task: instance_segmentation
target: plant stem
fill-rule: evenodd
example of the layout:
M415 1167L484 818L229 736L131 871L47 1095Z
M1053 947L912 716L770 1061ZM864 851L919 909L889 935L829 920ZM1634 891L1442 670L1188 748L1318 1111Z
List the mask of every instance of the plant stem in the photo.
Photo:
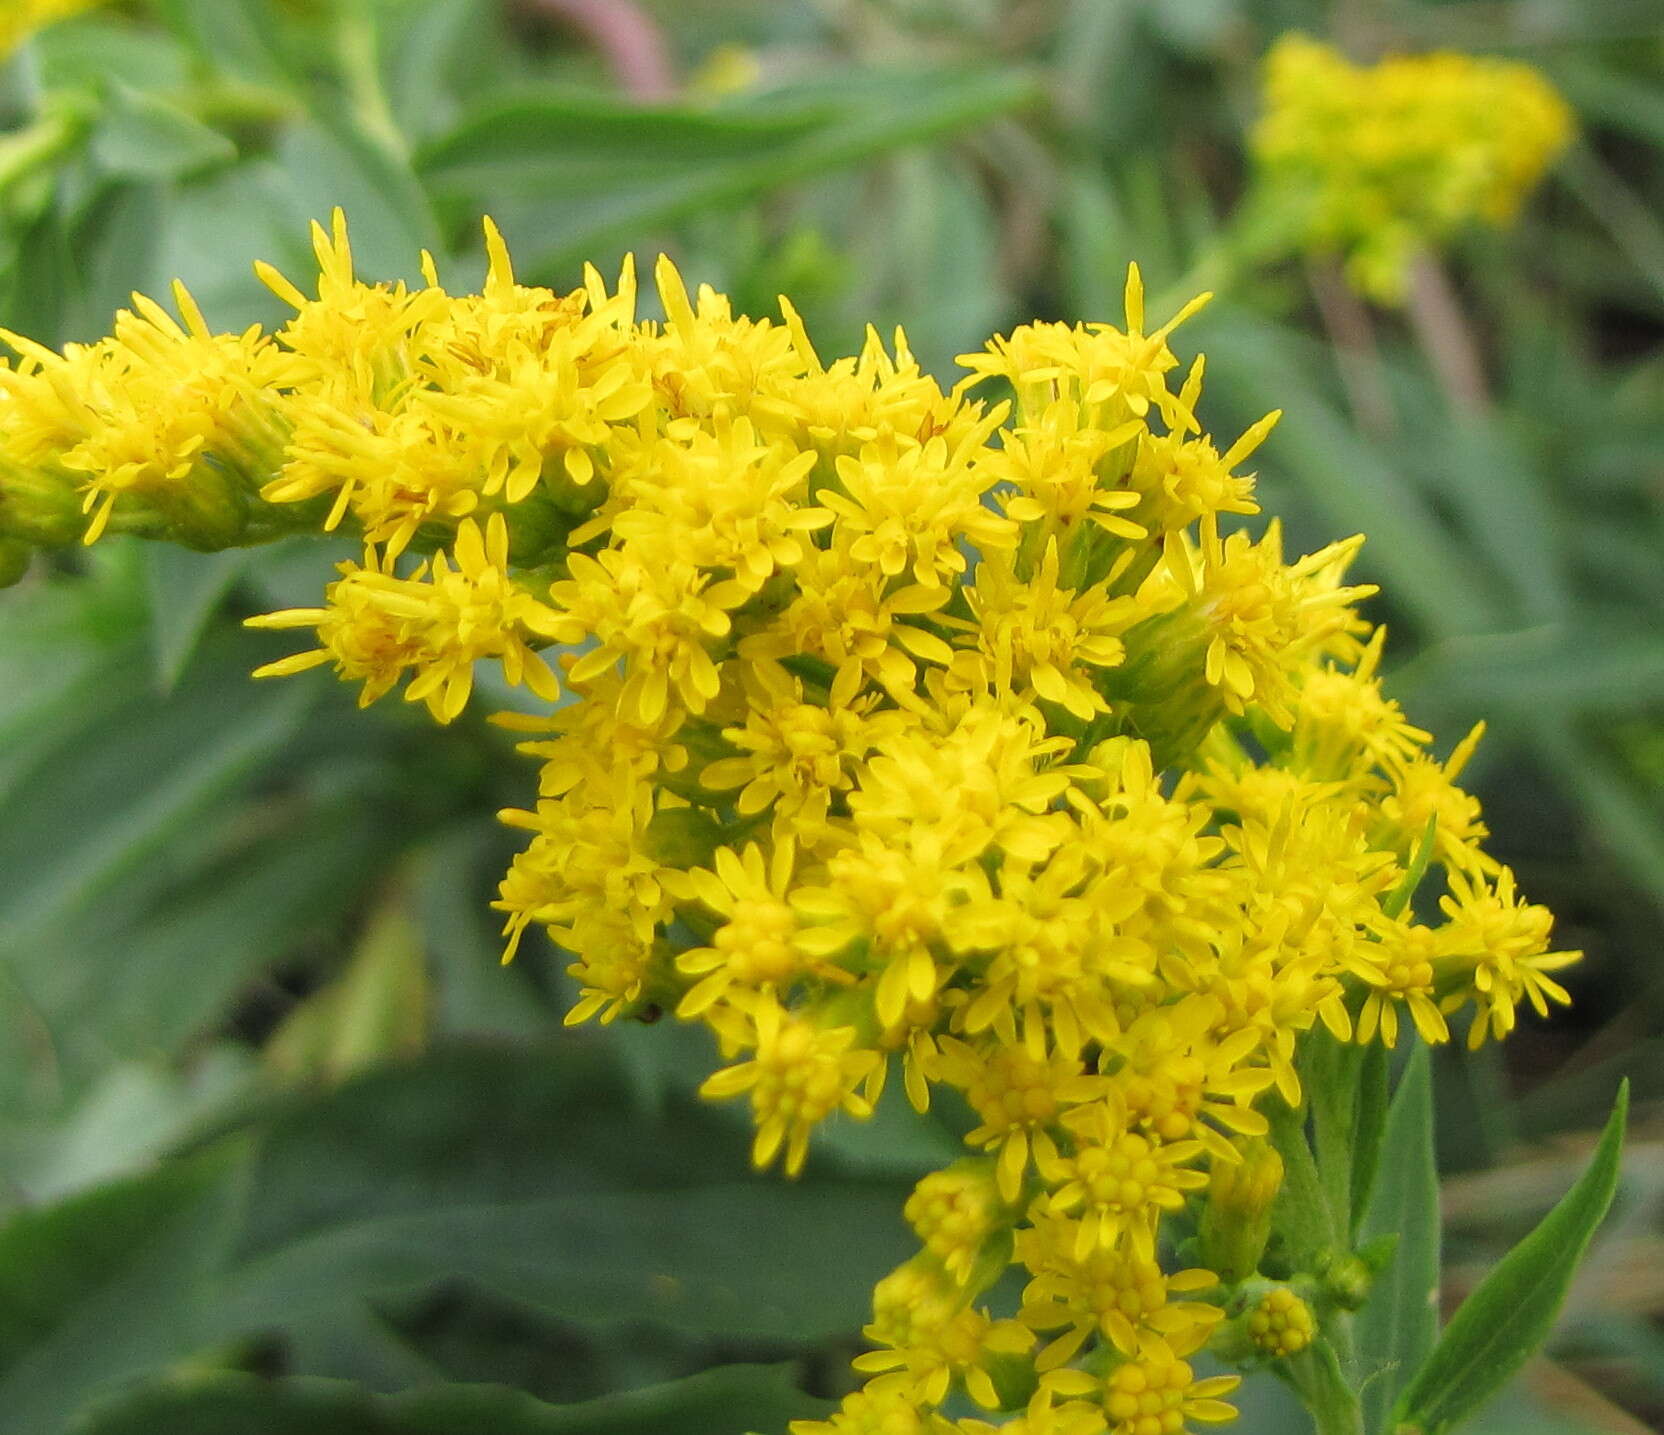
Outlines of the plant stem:
M1384 377L1381 357L1369 311L1347 283L1333 261L1312 260L1307 264L1308 280L1323 325L1331 341L1336 358L1336 367L1358 429L1375 438L1390 437L1397 426L1390 393Z
M381 78L378 37L374 18L362 3L343 8L338 18L336 35L339 60L353 107L362 129L395 156L404 157L408 152L407 143L394 116Z
M632 0L532 0L531 8L566 24L589 41L608 63L621 89L633 99L648 103L669 101L677 91L675 72L666 38L650 14Z
M1315 1422L1317 1435L1364 1435L1362 1408L1357 1396L1345 1377L1335 1351L1328 1340L1323 1340L1285 1362L1284 1378L1295 1388Z
M1407 298L1408 314L1419 341L1439 377L1452 408L1460 415L1477 416L1490 407L1485 369L1476 339L1448 273L1430 253L1424 252L1413 261Z

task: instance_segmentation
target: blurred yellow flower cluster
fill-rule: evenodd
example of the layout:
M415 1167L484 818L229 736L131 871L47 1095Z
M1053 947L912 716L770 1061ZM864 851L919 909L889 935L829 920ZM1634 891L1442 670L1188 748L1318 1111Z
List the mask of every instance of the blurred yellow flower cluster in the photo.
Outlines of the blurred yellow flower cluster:
M1125 325L1032 323L962 359L970 377L945 393L896 338L825 363L788 303L779 322L741 318L711 289L690 297L668 260L655 273L663 321L637 320L633 272L562 295L518 284L495 230L482 294L358 282L340 217L315 239L322 272L315 296L263 270L296 314L279 333L212 334L181 292L182 324L142 301L106 341L56 355L12 337L22 362L0 374L0 533L40 543L127 529L212 545L347 523L367 545L313 607L254 621L316 631L317 646L262 671L330 664L370 702L397 687L445 723L465 709L482 659L544 702L544 714L500 716L542 768L537 801L503 816L529 836L499 889L510 949L537 926L571 954L575 1022L668 1011L708 1026L722 1061L703 1094L750 1104L756 1163L801 1171L820 1122L869 1115L892 1068L918 1108L944 1087L973 1115L964 1158L922 1179L904 1211L921 1249L876 1287L864 1389L799 1435L989 1428L938 1413L951 1394L1018 1417L1007 1429L1157 1435L1231 1417L1231 1377L1199 1377L1189 1360L1233 1312L1267 1359L1290 1355L1313 1337L1313 1311L1288 1293L1249 1301L1282 1171L1259 1098L1302 1101L1294 1054L1303 1033L1392 1045L1406 1021L1435 1043L1460 1013L1474 1043L1509 1032L1519 1002L1563 1001L1547 916L1483 850L1479 805L1456 784L1477 732L1441 763L1377 680L1383 637L1355 609L1371 589L1344 582L1355 539L1289 561L1274 522L1257 537L1222 525L1257 510L1245 461L1277 416L1220 447L1201 430L1202 360L1180 374L1169 322L1147 328L1137 270L1127 279ZM1441 919L1407 901L1429 864L1443 890ZM987 1302L1013 1263L1027 1285L1002 1311Z
M1451 235L1471 223L1506 224L1574 134L1570 109L1540 72L1524 64L1447 52L1390 57L1371 67L1357 67L1330 46L1293 33L1275 44L1265 63L1265 111L1251 139L1267 202L1314 252L1340 254L1353 284L1369 296L1392 303L1403 293L1409 263L1419 249L1436 249Z
M0 59L8 56L34 33L50 24L101 4L104 0L0 0Z

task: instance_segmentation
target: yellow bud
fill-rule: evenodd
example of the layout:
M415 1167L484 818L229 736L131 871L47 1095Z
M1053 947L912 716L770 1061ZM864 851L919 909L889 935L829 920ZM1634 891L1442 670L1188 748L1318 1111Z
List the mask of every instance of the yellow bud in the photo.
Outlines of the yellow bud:
M1214 1160L1200 1230L1203 1264L1217 1272L1224 1283L1236 1283L1254 1274L1270 1235L1272 1208L1283 1179L1283 1162L1275 1148L1262 1139L1243 1142L1239 1163Z
M1316 1332L1316 1321L1310 1306L1287 1286L1277 1285L1266 1291L1256 1302L1247 1315L1247 1327L1254 1346L1262 1353L1272 1358L1284 1358L1297 1354L1311 1344Z

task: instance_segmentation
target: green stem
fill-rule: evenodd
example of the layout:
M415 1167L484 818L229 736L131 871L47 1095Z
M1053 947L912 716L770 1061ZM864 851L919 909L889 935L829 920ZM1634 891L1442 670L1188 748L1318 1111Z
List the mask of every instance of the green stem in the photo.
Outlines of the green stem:
M1364 1435L1362 1408L1357 1396L1343 1374L1340 1361L1329 1341L1323 1340L1285 1362L1282 1374L1297 1392L1314 1420L1318 1435Z
M395 156L402 158L408 155L408 146L394 116L381 78L378 41L374 19L365 4L357 3L343 8L338 19L336 33L337 51L354 112L362 129Z
M52 163L57 157L76 143L85 129L86 115L72 107L55 107L21 129L0 139L0 195L30 175Z
M1274 1228L1282 1238L1288 1256L1296 1269L1316 1271L1323 1259L1338 1251L1342 1245L1316 1164L1306 1137L1306 1107L1294 1109L1274 1094L1262 1107L1271 1124L1270 1137L1284 1163L1284 1180L1274 1210Z

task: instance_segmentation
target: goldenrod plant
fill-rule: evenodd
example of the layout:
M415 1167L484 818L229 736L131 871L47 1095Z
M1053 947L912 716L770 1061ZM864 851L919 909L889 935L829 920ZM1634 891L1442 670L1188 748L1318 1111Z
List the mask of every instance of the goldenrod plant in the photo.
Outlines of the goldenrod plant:
M1342 259L1349 282L1370 298L1392 303L1402 300L1411 263L1420 252L1437 253L1461 229L1479 224L1505 227L1576 133L1572 112L1544 74L1526 63L1445 51L1389 56L1372 65L1356 65L1337 49L1302 34L1279 38L1264 60L1264 110L1249 139L1265 210L1309 252Z
M1427 1048L1485 1045L1569 999L1556 975L1578 959L1486 846L1480 803L1459 785L1479 729L1444 755L1380 688L1385 632L1359 611L1374 588L1347 580L1358 537L1291 558L1242 468L1277 424L1275 411L1221 442L1204 429L1203 361L1174 352L1205 296L1148 318L1138 269L1127 271L1123 324L1030 322L960 358L967 377L946 390L918 366L901 331L824 358L788 300L777 319L749 318L660 258L652 275L663 320L641 319L633 267L565 294L520 283L493 225L482 291L453 295L425 258L419 285L361 281L340 212L315 234L316 285L259 270L293 314L281 329L215 333L180 286L176 317L141 297L103 340L53 350L8 333L17 363L0 374L0 535L30 548L92 543L121 532L213 551L295 534L350 533L364 545L316 600L250 620L314 642L258 669L268 679L330 665L366 705L397 695L448 725L479 701L482 664L520 699L496 720L536 765L536 795L501 815L524 839L497 891L507 960L538 931L569 955L571 1024L671 1017L710 1033L707 1100L749 1107L754 1165L802 1174L827 1123L867 1119L892 1079L914 1107L963 1111L963 1153L921 1179L903 1209L919 1249L876 1285L855 1393L796 1434L1166 1435L1232 1420L1239 1371L1270 1368L1296 1391L1325 1435L1454 1430L1540 1342L1615 1185L1623 1100L1584 1179L1436 1332L1437 1228L1428 1236ZM1416 1050L1390 1099L1392 1056Z

